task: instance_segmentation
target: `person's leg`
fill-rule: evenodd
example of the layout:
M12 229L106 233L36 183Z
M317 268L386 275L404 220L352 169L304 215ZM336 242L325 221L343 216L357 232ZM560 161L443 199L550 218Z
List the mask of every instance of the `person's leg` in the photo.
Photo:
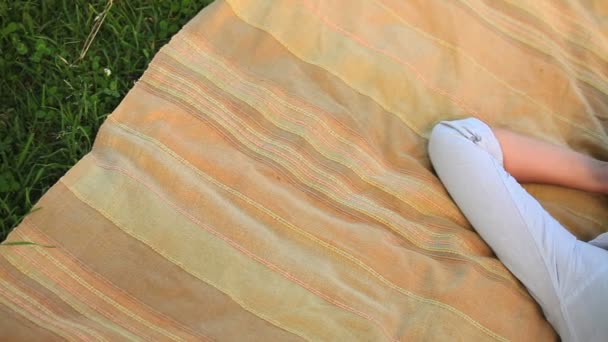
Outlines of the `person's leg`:
M608 250L608 233L604 233L597 236L597 237L590 241L588 242L591 244L606 250Z
M436 172L453 199L483 239L488 243L505 266L521 281L540 305L546 316L564 340L578 340L578 328L572 327L573 323L579 324L580 319L573 320L569 311L582 311L581 306L573 299L580 296L587 297L598 294L608 281L606 270L601 275L599 268L608 263L608 252L579 241L565 229L503 169L501 148L490 127L478 119L469 119L441 122L433 129L429 143L429 155ZM590 321L591 334L600 332L605 339L608 335L608 323L599 328L598 318L588 317L588 313L583 313ZM598 307L593 310L608 310L608 300L603 298L604 309ZM572 310L572 303L578 306ZM588 331L584 336L591 336Z

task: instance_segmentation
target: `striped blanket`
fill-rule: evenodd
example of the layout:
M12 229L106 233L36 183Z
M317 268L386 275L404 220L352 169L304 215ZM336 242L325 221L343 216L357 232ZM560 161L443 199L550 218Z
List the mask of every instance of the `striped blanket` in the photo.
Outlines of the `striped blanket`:
M557 337L533 299L470 226L433 173L425 150L429 131L437 121L471 116L608 160L608 3L598 0L498 0L323 0L227 0L214 2L189 23L156 56L146 72L100 129L93 149L39 200L37 207L9 237L7 241L31 241L45 246L6 246L0 248L0 341L104 340L197 340L242 341L325 340L340 341L453 340L548 341ZM582 240L608 230L608 203L604 197L556 187L525 185L549 211Z

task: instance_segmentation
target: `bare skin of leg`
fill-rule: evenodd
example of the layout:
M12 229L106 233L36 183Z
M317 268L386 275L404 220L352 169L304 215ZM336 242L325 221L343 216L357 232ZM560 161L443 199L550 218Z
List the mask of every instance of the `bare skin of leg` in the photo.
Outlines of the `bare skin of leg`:
M602 161L572 150L518 134L507 129L491 127L499 142L503 153L505 169L516 179L521 182L553 184L585 191L608 194L608 161Z

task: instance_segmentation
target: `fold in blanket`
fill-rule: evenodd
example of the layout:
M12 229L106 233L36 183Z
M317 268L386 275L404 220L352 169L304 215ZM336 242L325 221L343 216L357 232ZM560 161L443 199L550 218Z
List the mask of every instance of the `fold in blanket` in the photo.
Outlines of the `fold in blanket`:
M196 17L159 52L143 76L100 129L93 149L39 200L39 208L9 235L8 241L30 241L56 247L6 246L0 252L0 336L4 340L281 340L556 340L556 334L533 299L474 231L447 194L431 168L425 148L430 130L437 121L471 116L608 160L608 47L602 19L608 5L600 1L440 1L350 0L310 1L230 0L214 2ZM551 213L581 239L588 239L608 230L608 203L600 196L549 186L525 185Z

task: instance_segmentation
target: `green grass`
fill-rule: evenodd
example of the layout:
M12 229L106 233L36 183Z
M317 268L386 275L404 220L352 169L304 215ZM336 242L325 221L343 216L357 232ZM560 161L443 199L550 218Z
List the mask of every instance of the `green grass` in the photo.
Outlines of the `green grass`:
M43 194L71 167L90 150L99 126L141 75L156 52L183 25L211 1L195 0L145 0L115 0L84 58L79 59L84 45L96 22L96 18L106 7L109 1L60 0L28 1L0 1L0 242L19 223Z

